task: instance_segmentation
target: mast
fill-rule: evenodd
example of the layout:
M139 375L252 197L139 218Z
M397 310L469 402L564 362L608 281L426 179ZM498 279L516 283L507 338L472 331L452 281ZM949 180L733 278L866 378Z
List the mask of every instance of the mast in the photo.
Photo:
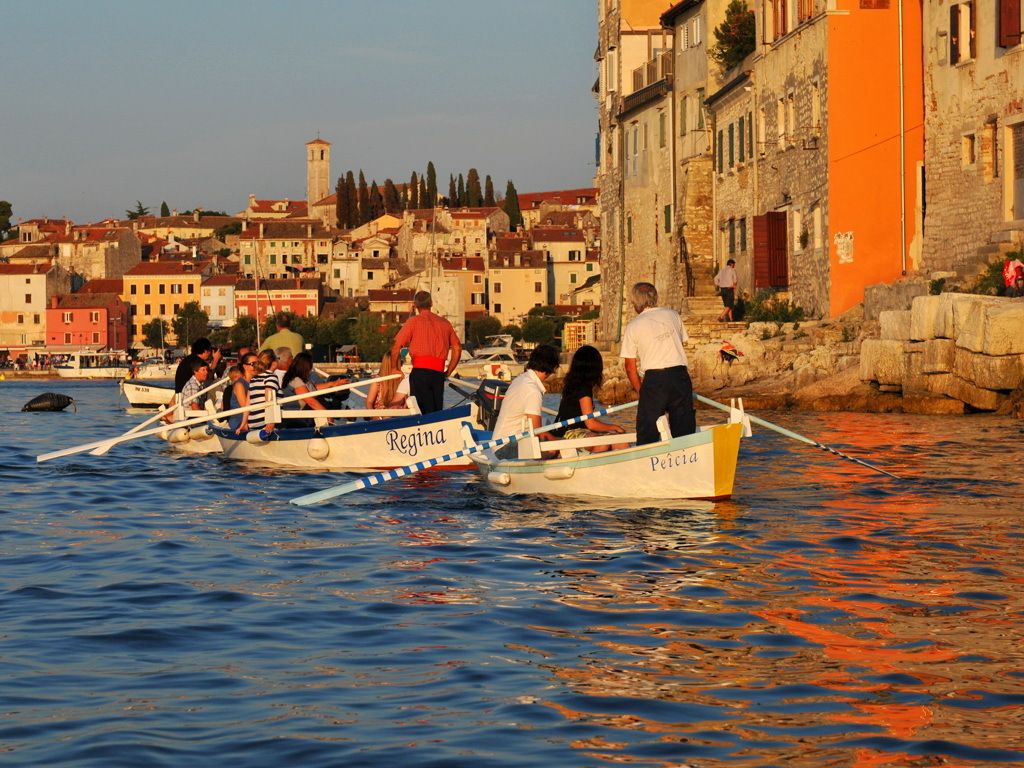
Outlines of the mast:
M259 300L259 265L258 254L255 258L254 282L255 290L255 312L257 343L257 349L262 345L260 329Z

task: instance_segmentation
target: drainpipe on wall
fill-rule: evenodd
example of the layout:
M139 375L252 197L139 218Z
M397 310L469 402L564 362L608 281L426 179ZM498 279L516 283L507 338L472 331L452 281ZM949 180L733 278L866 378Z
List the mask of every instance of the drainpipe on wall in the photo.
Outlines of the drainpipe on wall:
M899 98L899 146L900 178L900 207L901 237L900 247L901 259L901 273L904 277L907 273L907 251L906 242L907 238L906 211L906 162L905 129L905 96L903 13L903 0L898 0L897 7L898 16Z

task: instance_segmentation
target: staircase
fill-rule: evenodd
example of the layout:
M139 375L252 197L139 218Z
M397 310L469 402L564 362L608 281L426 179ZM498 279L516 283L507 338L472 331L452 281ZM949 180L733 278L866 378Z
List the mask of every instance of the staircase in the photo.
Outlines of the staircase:
M720 296L712 295L710 296L696 296L688 297L686 301L687 306L683 314L683 319L689 338L686 346L691 348L703 343L727 340L734 334L746 329L748 324L744 322L719 322L717 318L721 315L724 307Z
M957 257L954 262L954 270L962 281L969 284L976 280L987 271L988 265L995 261L1004 261L1008 253L1024 251L1024 220L1006 221L1002 228L993 232L989 243L978 248L972 253Z

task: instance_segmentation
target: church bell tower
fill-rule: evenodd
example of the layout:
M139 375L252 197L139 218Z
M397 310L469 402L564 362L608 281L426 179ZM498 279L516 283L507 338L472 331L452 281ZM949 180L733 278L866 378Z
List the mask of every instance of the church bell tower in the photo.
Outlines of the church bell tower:
M330 143L318 137L306 143L307 175L307 205L312 206L330 193Z

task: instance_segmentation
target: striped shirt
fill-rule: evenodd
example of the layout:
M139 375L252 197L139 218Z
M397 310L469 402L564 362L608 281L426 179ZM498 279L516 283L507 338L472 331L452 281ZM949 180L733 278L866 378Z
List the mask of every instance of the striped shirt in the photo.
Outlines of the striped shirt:
M272 389L276 395L280 393L280 384L276 375L269 371L255 376L249 386L250 405L263 405L266 401L266 389ZM265 409L258 409L250 412L248 423L250 429L260 429L266 425Z

